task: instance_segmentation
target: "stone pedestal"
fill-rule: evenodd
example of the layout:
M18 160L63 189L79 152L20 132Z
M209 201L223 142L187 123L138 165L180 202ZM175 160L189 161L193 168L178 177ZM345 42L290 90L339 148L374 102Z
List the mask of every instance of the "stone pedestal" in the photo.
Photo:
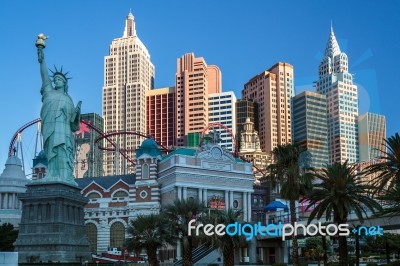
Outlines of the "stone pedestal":
M82 196L78 187L68 184L58 182L40 183L33 182L28 184L26 193L18 195L23 204L22 217L19 229L19 234L15 246L19 254L19 262L76 262L91 261L91 257L88 240L84 223L84 205L89 201Z

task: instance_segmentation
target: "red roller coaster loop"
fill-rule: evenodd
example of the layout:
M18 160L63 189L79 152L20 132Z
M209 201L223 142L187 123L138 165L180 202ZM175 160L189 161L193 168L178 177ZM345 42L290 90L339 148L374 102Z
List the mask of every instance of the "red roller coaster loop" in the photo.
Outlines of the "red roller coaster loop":
M225 125L220 123L210 123L204 128L201 134L201 136L200 143L202 144L204 140L205 132L210 129L216 127L222 128L226 130L227 132L231 137L233 141L234 150L233 153L234 156L237 156L238 154L236 139L231 129Z
M42 120L39 118L37 119L36 119L27 123L18 129L13 136L10 143L9 148L8 155L9 157L13 155L13 149L15 145L15 142L19 134L20 134L27 128L35 124L40 122Z

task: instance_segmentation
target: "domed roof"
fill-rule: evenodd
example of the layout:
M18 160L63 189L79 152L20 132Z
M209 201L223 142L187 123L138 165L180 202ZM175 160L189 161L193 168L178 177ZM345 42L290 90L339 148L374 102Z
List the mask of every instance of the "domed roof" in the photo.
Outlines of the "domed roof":
M156 157L161 156L161 152L157 144L154 139L152 139L150 135L148 135L146 140L143 141L141 145L136 151L136 158L138 158L143 154L147 154L151 156L152 157Z
M20 159L18 157L14 156L10 156L10 158L9 156L5 164L6 166L9 165L14 165L21 166L22 168L22 163Z
M41 165L47 166L48 164L47 157L44 150L43 150L38 153L33 160L33 168L34 168L38 165L40 164Z
M37 158L47 158L44 150L42 150L42 152L41 150L37 156Z
M5 166L5 168L3 172L0 176L0 180L2 178L20 178L26 180L26 177L24 172L22 168L22 163L20 159L18 157L14 156L10 156L7 160Z

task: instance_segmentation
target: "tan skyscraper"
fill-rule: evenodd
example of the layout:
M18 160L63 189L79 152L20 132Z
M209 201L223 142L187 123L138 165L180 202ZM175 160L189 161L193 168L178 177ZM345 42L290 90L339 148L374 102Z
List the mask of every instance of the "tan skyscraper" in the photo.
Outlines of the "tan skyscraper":
M124 33L122 37L113 40L109 49L109 55L104 58L104 83L102 99L103 99L103 108L104 128L106 133L118 131L138 131L146 134L146 92L154 87L154 67L150 60L150 55L146 48L136 34L135 23L133 15L129 13L126 19ZM134 168L129 162L127 163L119 153L114 151L106 153L104 168L106 175L115 174L120 174L132 172ZM112 138L118 145L120 149L132 149L138 147L144 139L138 136L130 135L125 137L123 135ZM113 149L112 145L105 140L106 148ZM128 152L129 157L134 158L134 152Z
M292 143L291 112L291 101L294 94L294 83L293 66L287 63L279 62L267 70L249 80L244 86L242 93L242 98L252 100L258 104L258 113L259 135L260 143L262 151L266 152L270 152L279 144Z
M221 73L218 67L214 65L207 66L206 62L202 57L196 58L193 53L187 53L177 60L176 83L176 117L175 121L176 125L176 146L182 146L186 145L186 137L188 133L197 132L201 132L208 124L208 94L221 92Z
M385 116L368 112L363 114L358 117L358 130L359 146L360 162L367 162L367 161L380 159L385 156L384 152L386 151L385 145L386 133L386 121Z

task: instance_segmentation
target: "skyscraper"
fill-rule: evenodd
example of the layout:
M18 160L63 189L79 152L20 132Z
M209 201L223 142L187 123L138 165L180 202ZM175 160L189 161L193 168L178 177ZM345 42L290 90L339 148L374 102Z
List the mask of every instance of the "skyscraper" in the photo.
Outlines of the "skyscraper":
M213 65L208 66L202 57L196 58L193 53L187 53L177 60L176 83L176 117L175 121L176 125L176 146L182 146L186 145L188 133L197 132L201 132L208 124L208 94L221 92L221 74L219 68Z
M75 132L75 140L77 148L76 159L74 170L74 174L75 178L90 177L96 177L103 176L103 151L98 148L98 145L95 144L96 139L100 136L100 134L85 124L81 122L79 131ZM103 133L103 118L97 114L93 113L87 113L81 115L81 119L88 123L89 123ZM103 141L97 144L101 145Z
M291 120L291 101L294 94L294 79L293 66L287 63L279 62L269 69L250 79L244 86L242 93L242 97L246 99L252 100L258 104L258 128L261 147L262 151L266 152L270 152L279 144L292 143Z
M305 91L297 95L293 99L293 140L309 152L311 158L310 167L319 168L325 168L329 163L328 159L327 126L327 109L326 98L325 96L314 92Z
M103 109L104 127L106 133L117 131L132 131L146 133L146 92L154 87L154 67L150 60L150 55L148 51L136 34L135 21L132 13L129 13L125 22L125 29L122 37L114 39L111 43L109 50L109 55L105 56L104 63ZM126 165L126 161L116 152L109 152L106 154L105 171L105 175L127 173L134 170L134 166ZM130 135L126 136L120 135L113 140L122 150L127 149L132 150L140 145L144 139L135 135ZM113 149L113 145L105 141L105 146L110 149ZM134 152L128 152L129 157L134 158Z
M257 104L253 101L246 99L240 99L238 100L237 100L235 105L236 113L236 129L237 143L239 148L240 146L240 138L241 134L244 129L244 125L246 122L248 117L254 126L254 130L258 131L258 108Z
M386 139L386 123L385 116L367 112L368 113L363 114L358 117L359 138L359 143L360 161L363 162L369 161L375 159L380 159L385 154L381 151L385 151L385 145L384 139Z
M352 163L358 162L358 103L357 86L353 84L353 76L348 71L348 59L346 54L341 52L332 27L330 33L326 47L324 57L321 62L319 68L319 78L316 84L316 92L325 95L327 99L328 127L328 138L329 160L331 163L348 161Z
M236 126L235 105L236 99L235 94L231 91L226 92L216 93L209 94L208 100L209 112L209 123L218 123L223 125L230 129L232 136L224 129L220 128L216 128L217 132L219 133L221 138L220 145L223 148L232 152L234 152L234 146L233 139L236 133Z
M166 147L175 146L175 87L168 87L166 88L161 88L147 91L146 96L147 130L147 134L151 135L158 143Z

